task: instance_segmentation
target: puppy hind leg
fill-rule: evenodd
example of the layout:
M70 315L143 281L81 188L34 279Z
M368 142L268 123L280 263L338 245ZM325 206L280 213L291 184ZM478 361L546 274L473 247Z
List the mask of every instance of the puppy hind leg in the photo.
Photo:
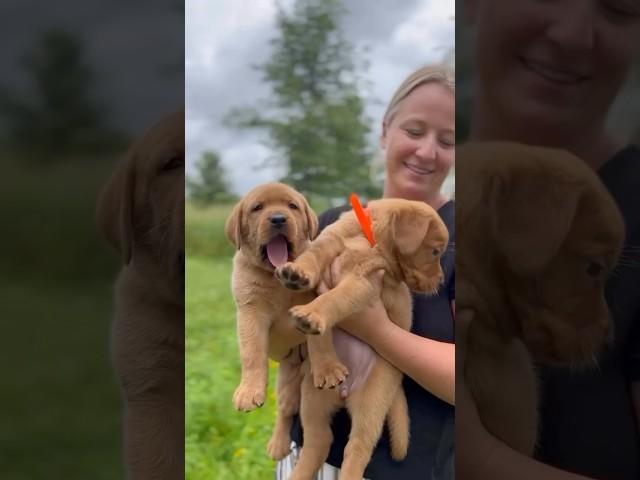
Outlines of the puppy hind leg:
M336 391L317 390L313 385L312 376L307 372L303 380L300 412L304 437L304 444L298 461L294 468L289 480L315 480L315 476L327 458L333 438L331 427L331 420L334 413L341 404Z
M277 389L277 409L276 420L273 433L267 447L267 451L270 457L275 460L279 460L285 457L290 451L291 440L290 431L292 425L293 417L299 411L300 405L300 393L302 377L302 370L300 364L294 364L288 361L281 362L278 370Z
M383 430L384 422L394 400L401 377L401 373L382 359L378 359L364 387L350 394L347 400L347 406L351 415L352 425L348 443L345 448L343 462L341 468L340 480L361 480L364 475L364 471L370 460L374 449L379 440Z

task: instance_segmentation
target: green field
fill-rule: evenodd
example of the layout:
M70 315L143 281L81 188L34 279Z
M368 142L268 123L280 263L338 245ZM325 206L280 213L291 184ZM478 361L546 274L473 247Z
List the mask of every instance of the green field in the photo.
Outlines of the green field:
M96 231L94 213L97 194L112 168L112 163L100 159L84 158L57 165L27 163L8 156L0 184L0 215L7 229L0 241L3 274L0 280L0 300L3 329L0 344L3 356L0 372L4 387L0 396L0 478L8 480L81 479L109 480L123 478L121 459L121 400L109 359L109 335L112 306L112 284L119 262Z
M275 417L275 399L273 386L276 372L275 365L271 364L269 395L266 403L262 408L250 413L236 412L232 403L233 392L240 379L240 369L235 326L235 309L230 292L231 257L234 249L228 244L223 234L223 226L231 206L219 206L202 209L187 206L185 222L187 255L186 276L186 427L185 451L186 455L186 480L261 480L273 478L275 463L267 456L266 447Z

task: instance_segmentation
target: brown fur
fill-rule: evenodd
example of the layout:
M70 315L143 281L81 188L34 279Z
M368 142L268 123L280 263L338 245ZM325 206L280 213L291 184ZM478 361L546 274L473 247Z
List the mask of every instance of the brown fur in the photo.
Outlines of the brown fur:
M125 404L124 433L126 470L128 479L176 479L184 474L184 177L184 114L176 113L158 123L137 141L122 160L102 192L97 209L97 221L103 234L121 255L124 263L115 287L115 310L112 334L112 354L115 368L123 389Z
M457 219L460 231L457 252L457 308L474 310L474 320L469 326L464 376L485 427L504 442L529 456L533 454L537 435L536 384L533 361L554 365L572 365L592 361L609 333L610 320L604 296L604 283L615 263L623 240L623 223L616 205L595 174L579 159L564 151L506 143L467 144L457 149Z
M276 183L268 183L255 188L234 207L225 227L226 236L237 247L232 276L232 290L237 309L237 326L243 377L232 398L237 410L249 411L264 404L267 386L269 357L280 362L278 377L278 414L274 431L268 447L269 456L277 460L289 453L290 441L289 432L293 415L298 412L300 397L300 361L292 349L307 340L297 329L287 313L290 307L313 300L314 296L311 292L297 293L282 287L274 275L274 268L265 258L264 247L275 234L284 233L290 245L290 260L295 259L308 245L317 232L317 218L302 195L287 185ZM320 336L310 342L309 353L317 368L316 383L336 386L344 380L348 370L338 361L328 336ZM286 230L275 230L270 220L273 215L286 215Z
M290 311L299 329L306 333L324 336L340 321L364 309L379 294L370 277L375 271L385 270L381 298L391 320L406 330L411 326L411 299L409 289L424 292L435 292L443 279L440 258L448 243L448 231L435 211L424 203L395 199L387 199L369 202L376 244L373 249L364 236L352 210L344 214L324 231L298 259L279 268L276 273L288 288L303 290L314 288L334 260L339 256L340 281L335 287L309 303L293 307ZM401 384L403 373L378 356L364 386L353 391L344 402L336 392L314 388L311 374L315 367L313 358L306 364L302 387L301 417L305 436L304 449L292 475L291 480L311 479L326 458L332 441L330 425L333 413L341 406L346 405L352 418L352 428L341 468L341 479L361 479L381 434L385 418L389 424L393 457L399 460L407 455L409 428L406 400Z

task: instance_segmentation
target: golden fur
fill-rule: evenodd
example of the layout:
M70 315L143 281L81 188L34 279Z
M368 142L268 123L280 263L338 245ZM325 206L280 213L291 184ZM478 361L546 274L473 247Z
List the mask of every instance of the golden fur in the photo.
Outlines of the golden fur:
M604 296L605 280L616 262L623 239L623 222L615 203L597 177L581 160L565 151L507 143L472 143L457 148L457 220L460 232L457 248L457 308L473 310L475 316L468 329L464 378L477 405L482 422L488 430L514 448L528 455L533 455L537 435L536 382L533 361L559 366L584 363L592 360L610 332L610 319Z
M115 309L112 336L112 356L116 372L122 386L125 402L124 433L126 473L128 479L176 479L184 475L184 127L184 113L176 113L160 121L138 140L119 163L113 175L103 190L97 209L97 221L103 234L121 255L124 263L115 286Z
M308 245L317 232L317 218L302 195L289 186L279 183L269 183L257 187L244 196L234 208L225 227L226 236L237 247L232 274L232 291L237 309L237 325L242 371L241 381L233 396L234 405L238 410L249 411L264 404L267 386L269 357L280 362L278 377L278 414L273 435L268 446L269 455L275 459L283 458L290 450L290 431L292 416L298 411L300 400L300 359L291 351L294 347L305 342L307 338L296 329L288 314L289 307L313 300L314 296L311 292L297 293L282 287L274 275L274 267L267 258L266 246L276 235L285 235L288 242L289 261L295 259ZM328 337L319 337L309 342L309 353L317 368L317 384L337 386L347 375L346 368L338 360ZM283 216L287 219L280 228L275 227L272 220L277 216Z
M425 203L396 199L371 201L368 206L372 219L376 246L372 248L364 236L353 211L345 213L324 231L298 259L279 268L276 272L282 283L291 289L306 290L316 287L323 273L329 269L334 259L339 258L340 281L335 287L309 303L293 307L290 311L299 329L309 334L325 337L331 334L331 328L341 320L362 310L379 294L391 320L406 330L411 326L411 299L409 289L422 292L434 292L443 280L440 258L448 244L448 231L437 213ZM304 365L301 414L305 440L300 459L291 476L291 480L310 479L326 459L332 440L330 425L333 412L346 404L352 419L352 427L341 468L341 480L361 479L381 434L385 418L390 428L392 456L399 460L406 456L409 438L409 423L406 400L401 384L403 373L378 356L364 386L349 393L346 401L335 391L317 389L313 382L314 359ZM377 291L370 275L379 270L385 271L381 293Z

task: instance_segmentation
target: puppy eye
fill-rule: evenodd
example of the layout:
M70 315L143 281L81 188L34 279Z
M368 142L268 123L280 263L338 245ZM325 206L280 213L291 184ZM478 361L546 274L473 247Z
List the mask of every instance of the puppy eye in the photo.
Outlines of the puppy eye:
M438 256L441 252L441 250L437 248L434 248L432 251L433 256Z
M262 210L263 206L263 205L259 203L254 206L251 211L254 212L261 210Z
M184 167L184 157L177 155L172 157L161 166L161 172L166 172L178 169Z
M291 202L292 203L289 203L288 207L293 210L297 210L298 208L298 207L295 203Z
M593 261L588 261L588 264L586 270L587 275L591 277L597 277L601 274L605 267L601 264Z

